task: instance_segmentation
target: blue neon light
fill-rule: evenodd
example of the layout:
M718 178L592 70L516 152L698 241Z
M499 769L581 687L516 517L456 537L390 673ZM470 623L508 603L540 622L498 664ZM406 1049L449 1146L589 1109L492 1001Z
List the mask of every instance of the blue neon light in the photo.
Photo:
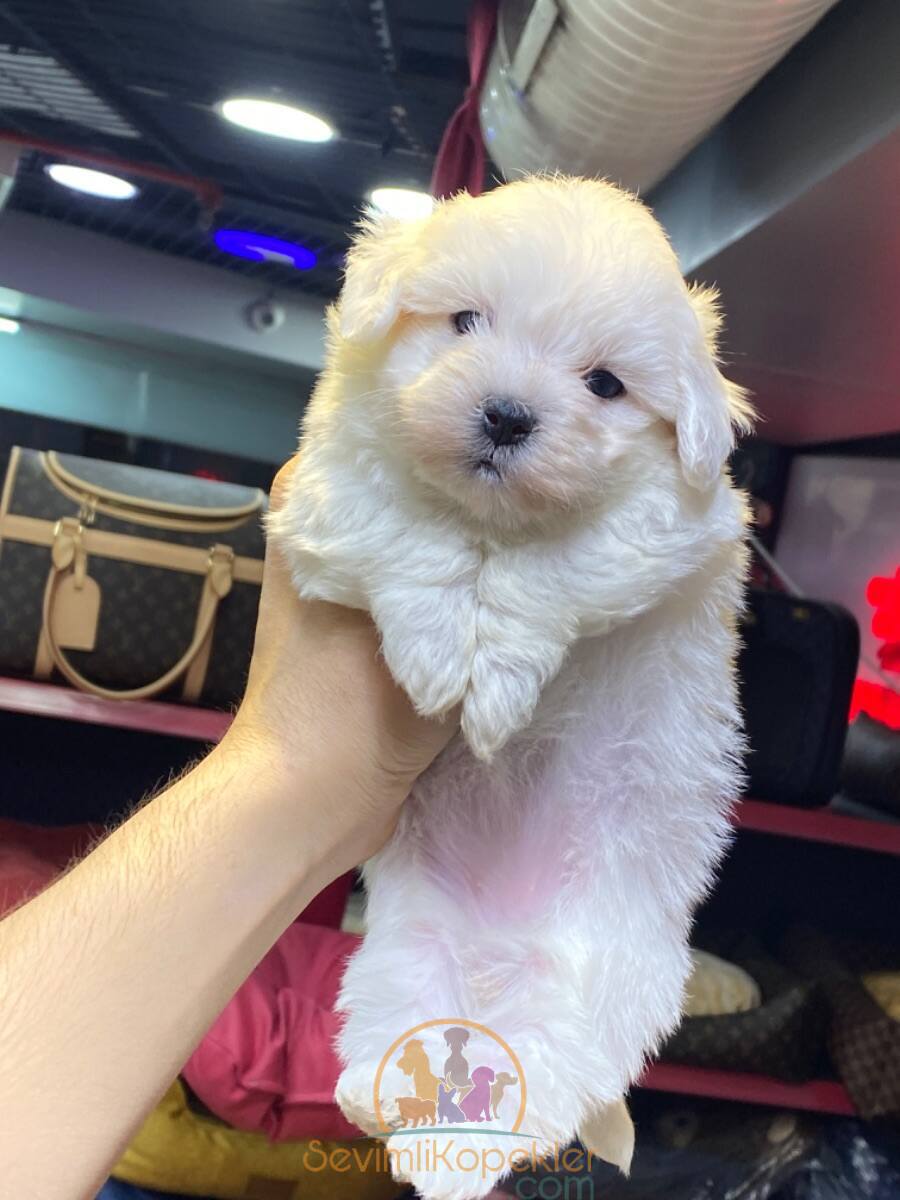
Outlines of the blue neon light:
M213 236L217 247L224 252L256 262L265 262L287 266L300 270L307 270L316 266L317 256L313 251L300 244L251 231L232 229L218 229Z

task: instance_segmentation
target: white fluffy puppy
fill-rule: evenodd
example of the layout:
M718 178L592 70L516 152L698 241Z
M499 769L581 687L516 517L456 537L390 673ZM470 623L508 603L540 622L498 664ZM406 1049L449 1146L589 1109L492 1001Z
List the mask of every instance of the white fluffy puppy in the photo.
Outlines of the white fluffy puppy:
M462 733L418 782L391 842L366 868L369 934L345 975L340 1102L351 1119L372 1127L374 1070L393 1039L420 1022L455 1017L482 1022L516 1049L527 1081L527 1134L564 1144L576 1134L598 1146L603 1122L679 1017L691 916L727 840L727 811L738 789L741 733L732 671L744 571L744 506L724 470L735 426L746 427L750 409L715 366L716 297L685 287L667 239L645 206L607 183L570 178L534 178L474 198L458 196L418 223L372 220L351 249L342 297L329 314L328 360L304 420L301 463L287 504L272 520L302 595L368 609L379 627L386 664L422 713L440 715L462 705ZM429 1200L482 1195L496 1176L448 1170L439 1164L402 1171Z

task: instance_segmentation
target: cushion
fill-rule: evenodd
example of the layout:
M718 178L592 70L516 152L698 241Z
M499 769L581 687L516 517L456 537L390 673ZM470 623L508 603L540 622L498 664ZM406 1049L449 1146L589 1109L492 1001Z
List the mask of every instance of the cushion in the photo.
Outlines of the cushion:
M714 935L707 933L714 949L732 963L738 964L760 988L761 1002L754 1007L719 1015L687 1016L662 1047L661 1058L665 1061L700 1067L771 1075L786 1081L802 1081L815 1077L820 1067L827 1019L826 1004L819 985L784 967L774 960L757 940L739 933Z
M263 1135L230 1129L214 1119L195 1112L189 1107L184 1086L176 1081L139 1131L113 1171L113 1177L143 1187L190 1196L213 1197L218 1200L393 1200L402 1190L385 1168L383 1143L363 1138L345 1144L324 1141L270 1143Z
M889 942L881 946L857 938L847 939L807 925L797 925L790 929L784 939L784 952L799 969L818 982L825 996L829 1011L827 1037L830 1058L860 1117L868 1121L884 1118L900 1120L900 1023L889 1013L891 988L885 981L898 975L896 946ZM877 999L865 981L873 973L877 978L874 990L882 994Z
M761 1000L760 987L744 969L705 951L693 949L691 953L693 966L691 975L686 986L683 1014L688 1017L718 1016L744 1012L759 1007Z
M305 924L290 926L229 1002L185 1066L182 1075L204 1105L227 1124L242 1130L262 1132L274 1141L312 1137L351 1138L361 1133L343 1117L333 1098L340 1067L334 1046L341 1022L334 1009L346 960L359 944L359 937L338 930Z
M900 1022L900 972L875 972L863 975L863 984L867 990L882 1010L894 1020Z

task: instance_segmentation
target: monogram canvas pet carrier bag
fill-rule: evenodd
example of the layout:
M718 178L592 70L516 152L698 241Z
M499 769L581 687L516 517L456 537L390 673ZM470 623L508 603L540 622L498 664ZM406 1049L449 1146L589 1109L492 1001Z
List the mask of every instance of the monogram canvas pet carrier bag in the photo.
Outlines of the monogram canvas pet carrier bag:
M159 696L216 706L232 703L242 693L252 645L264 557L262 522L267 497L256 489L73 455L16 448L11 451L0 495L0 673L62 680L90 694L117 699L146 699Z

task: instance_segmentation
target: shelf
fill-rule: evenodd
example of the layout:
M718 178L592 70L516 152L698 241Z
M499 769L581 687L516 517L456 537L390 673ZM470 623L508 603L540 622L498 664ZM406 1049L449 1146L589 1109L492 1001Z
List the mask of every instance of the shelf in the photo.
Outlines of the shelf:
M231 714L191 706L149 701L117 701L93 696L65 687L33 681L0 677L0 709L33 715L162 734L206 742L219 741L232 720Z
M0 709L52 718L137 730L210 742L218 742L231 722L231 714L178 704L147 701L116 701L90 696L62 686L0 677ZM845 1088L837 1081L819 1080L794 1085L766 1076L657 1063L647 1070L639 1086L658 1091L843 1115L855 1115L855 1109ZM900 825L831 813L826 810L797 809L750 799L741 801L734 812L734 824L741 829L900 855Z
M646 1072L638 1085L647 1089L672 1093L849 1116L856 1116L856 1110L844 1086L837 1081L817 1080L797 1084L789 1083L766 1076L655 1062Z
M746 798L737 805L733 819L738 828L788 837L861 849L900 856L900 824L888 821L879 821L833 813L827 809L801 809Z
M67 687L27 680L0 677L0 709L47 717L170 735L209 743L220 740L231 721L231 714L192 706L150 701L116 701L91 696ZM845 846L900 856L900 824L833 813L826 809L801 809L747 798L737 805L733 819L737 828L781 836Z

